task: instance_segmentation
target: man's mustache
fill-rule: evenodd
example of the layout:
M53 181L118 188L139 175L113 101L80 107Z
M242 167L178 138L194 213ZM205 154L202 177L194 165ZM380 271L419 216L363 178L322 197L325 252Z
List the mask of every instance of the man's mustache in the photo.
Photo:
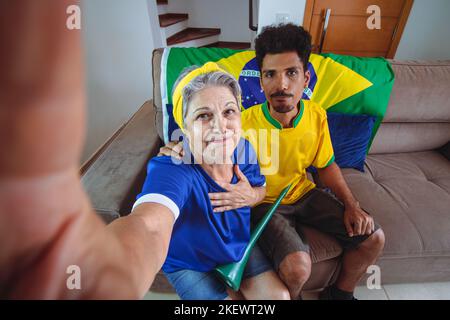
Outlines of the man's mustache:
M278 91L270 95L272 97L270 98L279 97L293 97L293 94L290 94L283 91Z

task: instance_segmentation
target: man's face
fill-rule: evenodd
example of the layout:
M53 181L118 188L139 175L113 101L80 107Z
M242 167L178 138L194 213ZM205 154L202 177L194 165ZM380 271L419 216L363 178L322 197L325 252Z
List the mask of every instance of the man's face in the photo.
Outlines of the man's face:
M265 93L265 95L270 105L277 112L282 113L286 113L294 109L299 102L303 93L304 89L309 83L310 75L309 71L304 72L303 64L296 51L288 52L276 54L268 54L264 57L261 70L261 85Z

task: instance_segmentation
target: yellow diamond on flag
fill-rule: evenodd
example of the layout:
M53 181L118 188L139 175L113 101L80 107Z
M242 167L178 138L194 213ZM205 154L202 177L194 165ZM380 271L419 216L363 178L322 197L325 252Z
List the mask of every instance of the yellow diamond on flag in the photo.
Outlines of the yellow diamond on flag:
M317 81L312 92L311 100L322 106L325 110L350 97L364 90L373 85L369 80L342 64L330 58L315 54L311 54L310 61L313 67L317 77ZM242 51L217 61L218 64L223 67L238 80L243 69L248 62L255 58L255 51Z
M216 62L218 64L222 67L223 67L229 72L237 79L239 79L241 71L248 62L254 58L255 58L255 51L245 51L237 53L229 57L223 58Z
M350 97L364 90L373 85L370 81L349 68L337 62L330 58L326 58L320 55L312 54L310 58L310 61L317 75L317 82L312 93L311 100L322 106L325 110Z

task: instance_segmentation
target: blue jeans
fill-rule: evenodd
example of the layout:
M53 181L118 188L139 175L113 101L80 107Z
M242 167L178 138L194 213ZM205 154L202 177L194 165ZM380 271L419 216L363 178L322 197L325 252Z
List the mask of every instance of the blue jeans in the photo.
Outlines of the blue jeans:
M174 288L182 300L223 300L228 296L224 282L217 277L214 270L207 272L200 272L188 269L184 269L171 273L165 273L165 275ZM256 244L252 251L243 274L243 279L250 278L270 270L272 270L272 265L265 256Z

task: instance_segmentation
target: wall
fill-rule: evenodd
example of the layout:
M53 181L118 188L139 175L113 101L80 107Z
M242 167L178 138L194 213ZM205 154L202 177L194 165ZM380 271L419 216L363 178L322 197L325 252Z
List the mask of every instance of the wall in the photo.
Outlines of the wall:
M394 59L450 59L450 37L449 33L450 29L450 20L448 16L450 13L450 0L415 0Z
M103 144L123 123L127 121L144 102L152 97L151 62L151 56L154 46L152 37L146 0L135 0L131 1L117 0L84 0L81 4L83 39L85 50L87 97L87 133L85 145L81 161L83 162Z
M188 27L221 28L220 41L251 42L252 37L252 32L248 27L249 16L248 13L248 0L242 0L168 0L168 11L171 13L189 13Z
M272 24L277 24L277 13L289 14L289 22L299 25L303 25L304 9L305 11L306 0L260 0L259 6L258 29L258 34L262 29L262 27Z
M162 38L162 34L159 22L158 12L156 0L146 0L147 4L147 8L152 36L154 48L161 48L166 46L166 40Z

